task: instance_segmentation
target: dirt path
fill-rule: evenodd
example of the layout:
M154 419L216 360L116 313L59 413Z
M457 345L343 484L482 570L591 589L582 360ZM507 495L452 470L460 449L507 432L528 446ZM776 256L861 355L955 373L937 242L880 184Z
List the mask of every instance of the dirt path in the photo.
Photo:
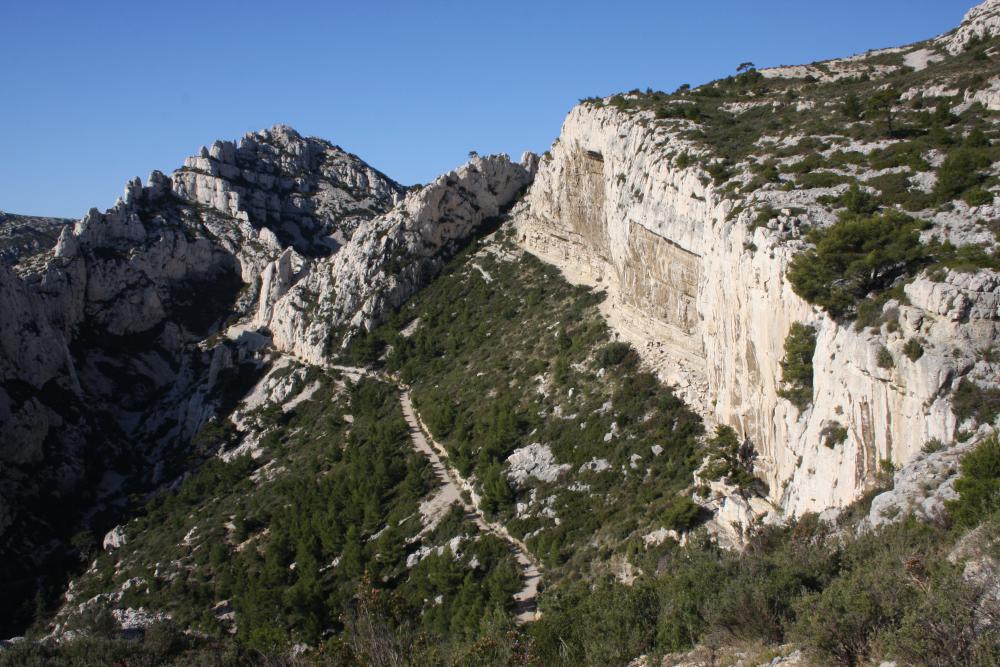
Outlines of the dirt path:
M443 487L439 492L439 499L460 503L465 510L467 518L475 523L481 531L492 534L508 543L522 573L522 589L514 595L517 609L516 620L519 624L535 621L538 617L537 604L538 587L541 577L540 566L532 557L524 543L511 535L503 525L489 521L478 507L475 491L471 484L449 465L447 452L442 446L431 438L413 407L408 389L400 389L400 400L404 417L409 427L414 448L429 459L435 474L441 482ZM462 491L467 491L472 500L467 502L462 496Z
M492 534L507 542L522 574L522 588L514 596L517 612L515 618L518 625L534 621L540 616L537 607L538 586L541 580L541 567L523 542L509 533L505 526L488 520L479 507L479 498L472 484L464 478L449 464L447 450L432 438L429 431L413 407L409 391L398 379L385 374L358 367L334 365L333 368L355 382L365 375L399 387L402 412L407 423L414 448L431 462L432 469L442 485L429 502L434 507L424 508L429 512L445 511L454 503L459 503L465 510L466 518L474 523L481 531ZM466 490L471 501L466 501L461 494Z

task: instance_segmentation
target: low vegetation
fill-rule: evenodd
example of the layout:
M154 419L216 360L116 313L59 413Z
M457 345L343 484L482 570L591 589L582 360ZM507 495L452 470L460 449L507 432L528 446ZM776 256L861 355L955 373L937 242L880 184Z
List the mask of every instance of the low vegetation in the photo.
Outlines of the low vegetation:
M813 327L796 322L792 324L784 344L784 357L781 363L783 387L778 391L779 395L789 401L801 411L805 411L812 402L813 380L813 359L816 347L816 331Z
M907 520L858 537L836 537L835 528L808 514L788 527L758 529L743 552L721 550L697 534L684 548L672 541L636 550L633 557L650 572L628 587L611 578L565 580L544 594L542 619L519 630L499 616L483 613L470 638L435 643L425 634L415 634L397 595L365 579L355 594L345 638L323 642L310 657L339 664L371 664L379 656L395 656L399 664L523 664L590 665L625 664L639 654L656 656L707 641L712 645L756 641L773 644L792 640L806 647L815 664L859 665L894 659L904 664L985 666L995 664L998 633L979 619L1000 613L984 586L962 577L963 565L946 559L959 540L976 539L994 553L1000 536L1000 449L995 438L986 441L965 458L956 488L960 497L948 505L949 522L936 525ZM270 653L221 640L185 636L168 623L151 629L140 644L98 637L52 646L21 645L0 653L0 665L47 664L51 661L115 660L127 654L138 664L236 664L263 660ZM269 664L284 664L279 657Z
M767 486L765 482L754 475L754 461L756 453L749 441L741 441L732 427L721 425L717 427L715 435L707 441L707 462L701 473L702 478L711 481L721 480L728 484L736 487L741 493L767 496Z

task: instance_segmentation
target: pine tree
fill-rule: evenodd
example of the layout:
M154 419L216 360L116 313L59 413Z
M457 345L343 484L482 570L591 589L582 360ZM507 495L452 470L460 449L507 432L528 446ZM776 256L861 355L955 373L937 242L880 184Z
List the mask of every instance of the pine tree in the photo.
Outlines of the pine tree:
M345 544L341 556L341 560L339 566L341 572L350 577L358 576L363 572L364 564L364 556L362 546L357 527L352 524L348 529L345 538Z

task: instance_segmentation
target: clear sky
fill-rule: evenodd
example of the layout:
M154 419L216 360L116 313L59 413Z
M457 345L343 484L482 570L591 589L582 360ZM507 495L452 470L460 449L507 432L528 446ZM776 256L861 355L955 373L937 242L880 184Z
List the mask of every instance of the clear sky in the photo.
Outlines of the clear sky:
M807 62L923 39L954 28L976 0L683 0L525 1L519 0L300 2L151 0L109 1L0 0L0 211L79 218L90 206L110 207L128 178L158 169L168 173L202 145L282 122L340 145L405 184L425 182L464 161L469 150L510 153L516 159L526 148L540 153L551 144L567 111L581 98L637 88L672 89L732 74L738 64L749 59L760 67Z

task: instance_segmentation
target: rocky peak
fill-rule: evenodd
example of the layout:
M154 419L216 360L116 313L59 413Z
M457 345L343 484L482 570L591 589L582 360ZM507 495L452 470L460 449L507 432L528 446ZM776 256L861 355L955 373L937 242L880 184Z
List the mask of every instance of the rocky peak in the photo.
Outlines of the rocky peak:
M350 236L361 221L386 211L403 198L405 188L353 155L322 139L306 138L287 126L278 125L270 129L246 134L239 142L217 141L185 160L184 166L173 174L171 191L182 200L210 208L225 216L249 223L255 229L268 228L284 246L291 245L307 256L327 255Z

